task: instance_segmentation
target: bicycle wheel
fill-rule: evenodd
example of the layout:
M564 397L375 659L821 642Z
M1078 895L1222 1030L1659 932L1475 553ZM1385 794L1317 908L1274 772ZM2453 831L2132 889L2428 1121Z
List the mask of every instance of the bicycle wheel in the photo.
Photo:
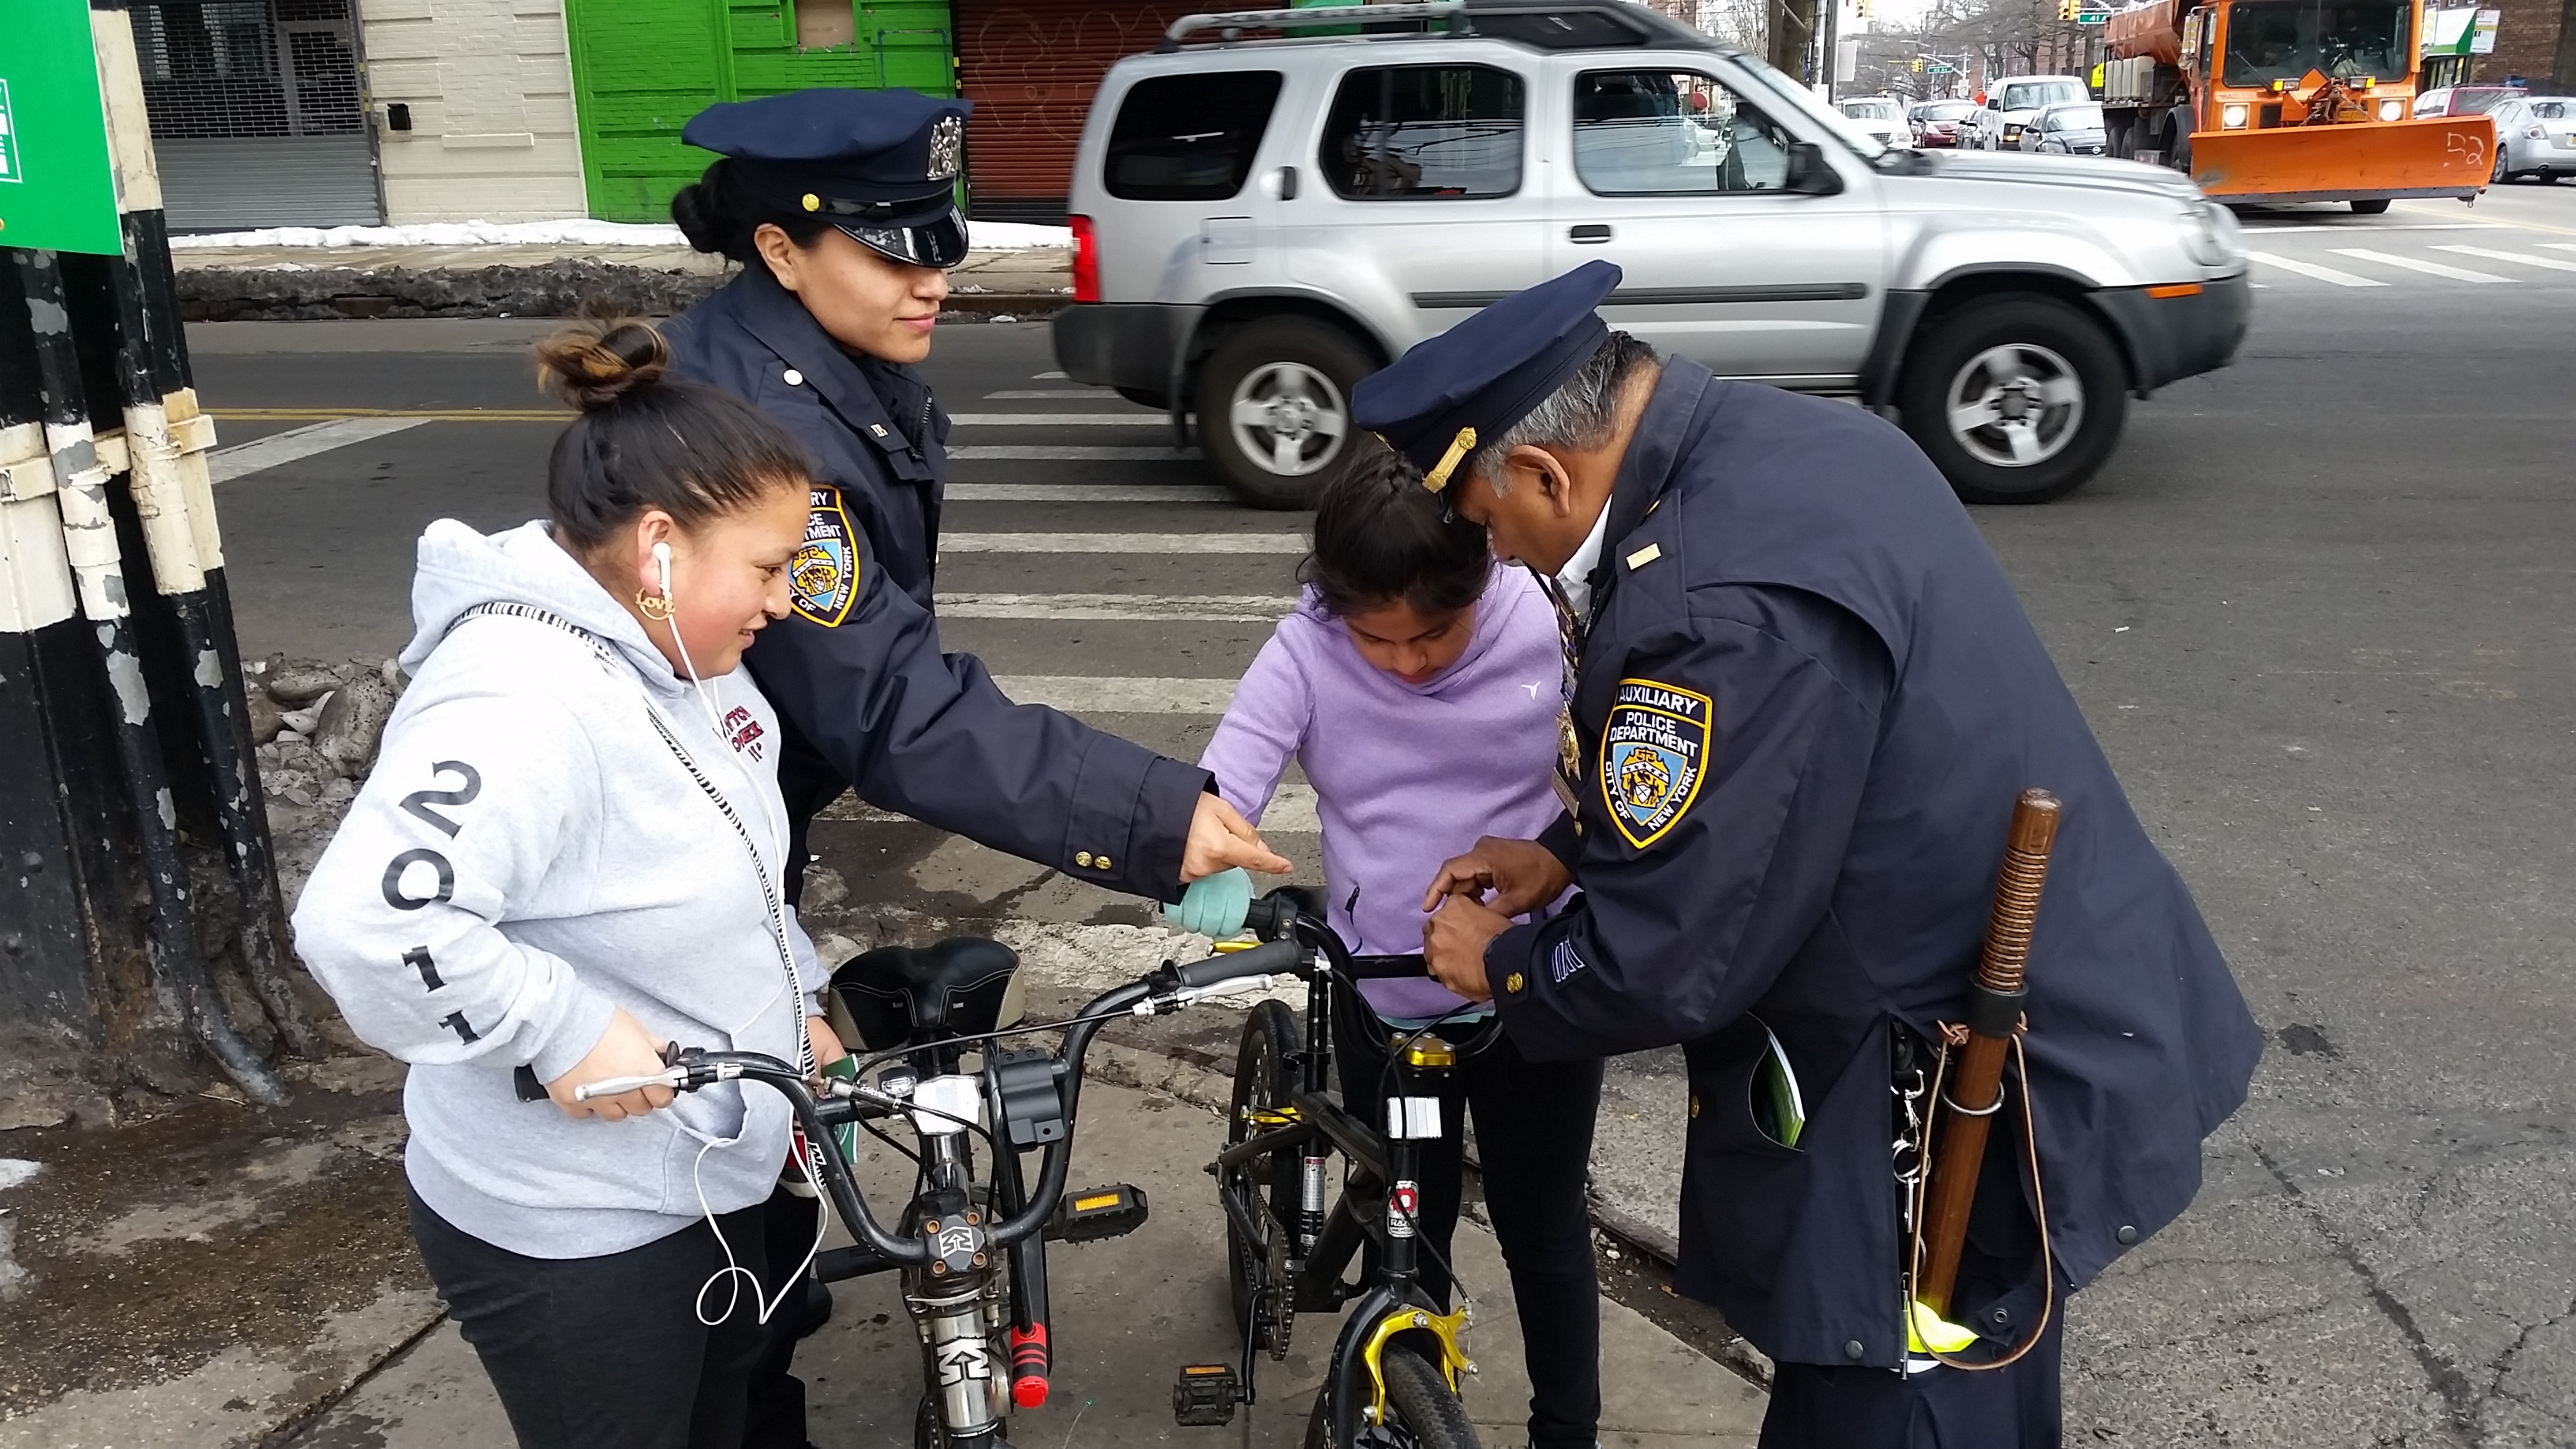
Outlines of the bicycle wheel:
M1478 1440L1461 1401L1450 1390L1440 1371L1411 1346L1400 1341L1386 1344L1379 1358L1387 1393L1387 1423L1361 1426L1348 1449L1477 1449ZM1332 1443L1324 1392L1318 1394L1310 1420L1305 1449L1346 1449Z
M1298 1205L1298 1159L1286 1153L1269 1153L1226 1172L1220 1191L1241 1197L1249 1207L1267 1202L1271 1218L1253 1214L1261 1236L1247 1240L1229 1215L1227 1241L1234 1323L1241 1332L1249 1325L1249 1347L1267 1352L1285 1349L1287 1284L1271 1280L1272 1235L1296 1220ZM1265 1000L1248 1015L1238 1055L1227 1142L1230 1147L1265 1129L1251 1119L1288 1105L1296 1084L1290 1058L1301 1049L1301 1033L1295 1017L1283 1003Z

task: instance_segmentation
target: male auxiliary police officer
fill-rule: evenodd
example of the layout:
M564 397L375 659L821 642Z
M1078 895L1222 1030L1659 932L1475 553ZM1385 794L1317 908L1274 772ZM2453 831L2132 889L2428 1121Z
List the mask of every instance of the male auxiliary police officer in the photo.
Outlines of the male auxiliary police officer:
M1530 1056L1577 1056L1683 1043L1691 1082L1679 1281L1779 1363L1765 1446L2057 1445L2059 1324L2045 1309L2179 1213L2197 1189L2201 1140L2242 1101L2260 1036L2182 881L2151 845L1999 567L1939 474L1899 431L1861 410L1713 377L1605 327L1620 271L1600 261L1490 307L1358 386L1354 417L1414 460L1504 556L1554 578L1574 655L1565 762L1571 809L1542 843L1489 840L1445 866L1425 900L1432 972L1462 995L1496 1000L1503 1025ZM1940 1021L1957 1018L1983 934L2014 799L2028 785L2052 789L2065 804L2029 966L2028 1089L2055 1281L2045 1286L2016 1087L1989 1152L1951 1317L1980 1334L1989 1360L2034 1337L2029 1354L1992 1373L1942 1367L1908 1350L1900 1194L1889 1147ZM1748 1089L1773 1036L1803 1091L1804 1125L1791 1147ZM1552 898L1571 880L1583 891L1560 915L1515 927L1508 917Z

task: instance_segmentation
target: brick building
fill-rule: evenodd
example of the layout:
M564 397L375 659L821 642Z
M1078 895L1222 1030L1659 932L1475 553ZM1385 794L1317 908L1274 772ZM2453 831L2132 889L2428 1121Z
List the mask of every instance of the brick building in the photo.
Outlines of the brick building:
M2519 74L2537 93L2576 94L2576 0L2485 0L2500 12L2494 53L2478 59L2473 75L2478 82L2497 82Z

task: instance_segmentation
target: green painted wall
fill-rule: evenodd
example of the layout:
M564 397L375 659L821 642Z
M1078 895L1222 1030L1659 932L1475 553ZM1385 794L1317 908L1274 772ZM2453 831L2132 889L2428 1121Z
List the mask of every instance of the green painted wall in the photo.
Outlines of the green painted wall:
M820 86L911 89L934 95L954 95L952 31L947 0L866 3L862 0L804 0L807 24L815 23L815 4L850 4L852 40L827 48L798 48L796 0L567 0L566 19L590 214L599 220L667 222L669 197L701 174L713 155L681 145L679 134L688 119L709 104Z

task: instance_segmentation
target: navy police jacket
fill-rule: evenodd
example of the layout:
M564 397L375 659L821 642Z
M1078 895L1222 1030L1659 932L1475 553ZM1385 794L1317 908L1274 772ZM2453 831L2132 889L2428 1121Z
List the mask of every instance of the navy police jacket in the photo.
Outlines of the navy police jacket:
M2030 956L2027 1049L2042 1185L2063 1293L2186 1207L2201 1179L2200 1141L2243 1101L2261 1036L2182 880L2149 840L1997 562L1940 475L1902 433L1861 409L1718 380L1693 361L1671 359L1618 472L1573 703L1586 773L1576 812L1547 842L1573 867L1582 894L1560 915L1498 936L1486 960L1503 1025L1529 1055L1565 1058L1684 1043L1691 1078L1679 1282L1777 1360L1896 1367L1905 1355L1899 1192L1892 1173L1891 1057L1897 1025L1925 1035L1962 1013L2018 792L2038 785L2064 806ZM1776 1035L1803 1091L1806 1126L1792 1149L1757 1124L1748 1088L1765 1036ZM2022 1285L2004 1284L1963 1323L2007 1341L2034 1319L2040 1284L2034 1260Z
M1042 706L1013 704L975 656L943 652L930 608L948 420L910 369L851 358L764 267L753 267L665 328L680 373L730 390L788 428L805 447L815 467L806 543L790 565L794 612L762 631L744 660L784 723L781 774L801 862L805 822L847 784L864 800L1099 885L1175 901L1187 832L1209 775Z

